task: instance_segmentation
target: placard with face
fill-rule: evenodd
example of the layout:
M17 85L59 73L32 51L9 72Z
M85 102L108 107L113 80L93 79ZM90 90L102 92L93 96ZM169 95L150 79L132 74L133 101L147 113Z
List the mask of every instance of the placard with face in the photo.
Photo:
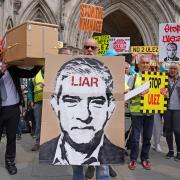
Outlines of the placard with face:
M46 56L45 76L45 81L43 105L43 110L41 130L41 138L40 161L52 163L55 165L78 165L87 164L91 165L110 164L121 164L124 160L124 94L124 61L122 57L105 57L83 56L48 55Z

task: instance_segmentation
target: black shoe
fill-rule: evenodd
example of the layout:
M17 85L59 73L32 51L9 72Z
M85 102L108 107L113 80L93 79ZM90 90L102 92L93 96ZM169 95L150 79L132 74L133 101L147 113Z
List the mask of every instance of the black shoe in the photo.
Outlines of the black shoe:
M6 162L6 166L5 166L7 170L10 175L13 175L17 173L17 169L14 162Z
M175 162L176 161L180 162L180 152L178 152L175 158Z
M170 151L166 154L166 158L169 159L174 157L174 151Z
M88 166L88 167L85 174L85 178L90 179L92 179L94 175L95 170L94 166Z
M114 178L117 177L117 174L113 168L109 165L109 171L110 177Z

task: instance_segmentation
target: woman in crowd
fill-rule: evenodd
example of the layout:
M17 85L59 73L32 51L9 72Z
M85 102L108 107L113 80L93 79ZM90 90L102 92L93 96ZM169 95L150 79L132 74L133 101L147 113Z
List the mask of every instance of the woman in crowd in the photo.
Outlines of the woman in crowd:
M169 82L168 89L169 93L168 102L168 109L166 113L164 115L164 127L166 139L168 146L169 151L166 156L169 159L173 157L174 157L173 138L173 134L174 132L177 151L175 158L176 161L180 161L180 118L179 120L180 114L180 82L179 69L179 65L174 63L170 65L168 73Z

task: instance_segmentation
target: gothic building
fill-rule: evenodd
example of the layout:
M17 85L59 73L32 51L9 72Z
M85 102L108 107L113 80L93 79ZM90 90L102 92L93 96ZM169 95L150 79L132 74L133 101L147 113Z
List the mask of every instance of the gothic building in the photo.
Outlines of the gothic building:
M28 20L38 21L43 22L57 24L59 27L59 40L64 41L66 44L75 48L81 48L82 41L93 34L85 32L79 30L79 9L80 3L91 3L99 5L104 7L104 15L103 30L102 34L108 34L112 36L122 36L131 37L131 45L158 45L158 31L159 23L168 22L180 22L180 0L0 0L0 36L2 37L7 30Z

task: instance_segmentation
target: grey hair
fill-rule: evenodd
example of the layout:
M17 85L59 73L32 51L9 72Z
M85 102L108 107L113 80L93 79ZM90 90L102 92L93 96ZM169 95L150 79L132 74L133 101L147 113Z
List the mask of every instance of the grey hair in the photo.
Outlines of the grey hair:
M85 58L77 57L79 58L75 58L63 64L57 73L56 80L55 92L57 93L57 97L61 95L62 87L62 82L63 80L71 75L76 74L88 74L92 73L99 76L105 83L107 88L106 89L106 93L108 98L110 98L110 96L112 96L113 85L113 81L112 76L109 69L101 62L95 59L91 58ZM61 81L57 87L58 80L60 80Z

